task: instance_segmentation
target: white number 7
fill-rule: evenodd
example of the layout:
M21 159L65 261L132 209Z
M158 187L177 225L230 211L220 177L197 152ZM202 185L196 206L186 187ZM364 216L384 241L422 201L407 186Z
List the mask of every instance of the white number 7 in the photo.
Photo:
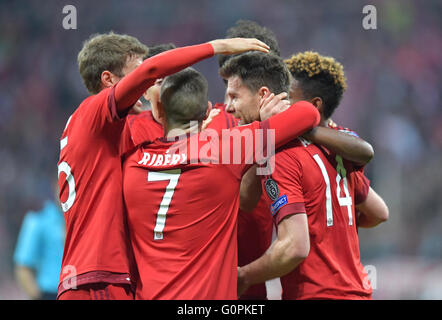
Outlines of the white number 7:
M156 224L154 230L154 240L163 240L163 232L165 225L166 219L166 215L170 204L181 173L181 169L175 169L173 170L169 170L156 172L154 171L149 171L147 179L148 182L161 181L169 180L170 181L167 186L158 210L157 215Z

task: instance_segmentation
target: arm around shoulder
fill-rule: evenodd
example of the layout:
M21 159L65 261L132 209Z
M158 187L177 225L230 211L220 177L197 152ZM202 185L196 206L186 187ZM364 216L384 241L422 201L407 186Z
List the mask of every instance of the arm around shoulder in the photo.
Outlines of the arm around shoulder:
M303 136L314 143L322 145L334 153L342 156L342 157L359 165L366 165L374 156L374 151L372 145L361 138L336 130L319 126L314 128Z

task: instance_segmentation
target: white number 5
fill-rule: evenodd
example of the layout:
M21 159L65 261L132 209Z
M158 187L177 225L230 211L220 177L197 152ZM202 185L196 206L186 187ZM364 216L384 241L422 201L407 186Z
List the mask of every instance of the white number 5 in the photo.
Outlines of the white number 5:
M163 240L163 232L165 225L166 219L166 215L170 204L181 173L181 169L173 169L175 170L158 171L160 172L150 171L148 173L147 180L148 182L169 180L169 184L167 186L158 210L157 215L156 224L154 230L154 240Z
M63 161L58 166L58 178L62 172L65 173L69 191L68 192L68 197L66 201L61 204L63 212L67 212L73 205L76 198L75 181L71 171L71 168L67 162ZM68 138L67 136L60 141L60 152L67 146L68 142ZM69 123L71 118L70 116L64 129L65 131Z

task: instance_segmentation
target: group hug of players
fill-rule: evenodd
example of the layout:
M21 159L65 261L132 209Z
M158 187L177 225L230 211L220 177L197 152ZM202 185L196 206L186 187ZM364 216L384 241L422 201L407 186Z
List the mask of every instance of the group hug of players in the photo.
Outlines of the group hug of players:
M342 65L333 59L314 52L299 53L286 60L281 59L277 40L270 30L251 21L241 20L228 30L226 39L215 40L202 44L178 48L171 44L148 47L131 36L112 33L95 35L86 41L78 56L79 71L90 94L69 118L61 137L58 170L61 205L65 215L66 237L58 295L59 300L82 299L267 299L265 281L281 277L282 299L371 299L372 288L361 263L357 227L373 227L388 219L388 207L370 186L363 172L364 165L374 156L372 147L353 132L338 126L330 119L347 87ZM212 105L208 100L208 83L202 74L189 66L218 54L219 73L226 84L225 102ZM222 132L237 133L240 138L247 134L272 135L273 139L264 139L262 144L224 143ZM237 161L215 161L226 152L233 157L239 154ZM139 99L143 96L152 107L147 111ZM197 152L189 152L195 139L199 142ZM272 243L272 226L276 226L276 237ZM262 152L249 152L259 147ZM265 141L272 141L271 149Z

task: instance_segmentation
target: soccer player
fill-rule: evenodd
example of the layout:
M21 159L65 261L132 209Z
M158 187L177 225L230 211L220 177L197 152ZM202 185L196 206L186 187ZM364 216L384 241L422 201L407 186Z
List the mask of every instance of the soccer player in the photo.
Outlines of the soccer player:
M161 104L160 97L160 90L163 79L159 78L155 82L142 96L149 102L151 109L137 114L131 114L127 117L123 135L123 141L121 151L122 155L138 144L155 140L156 138L164 136L164 129L160 122L158 114L159 105ZM224 106L221 104L216 104L212 109L208 118L203 123L202 129L208 127L212 129L219 130L236 126L236 119L231 115L224 111ZM160 44L149 48L149 52L146 58L152 57L158 54L175 48L175 44L169 43L167 44ZM223 56L228 57L228 54ZM219 113L221 115L216 117Z
M290 90L290 100L297 101L306 97L311 97L309 100L317 107L321 114L321 122L320 126L332 128L350 134L348 135L358 137L358 134L351 130L337 125L332 121L331 116L335 109L330 108L326 109L322 101L321 94L326 95L327 91L324 85L317 84L321 81L321 69L330 68L329 73L341 74L344 79L344 72L341 64L337 63L333 58L322 56L315 52L308 51L303 53L298 53L285 61L292 75L296 79L292 83ZM357 170L354 178L361 184L368 186L368 193L361 199L354 199L358 204L356 208L357 226L364 228L372 228L388 220L389 213L388 208L383 199L372 188L369 184L370 183L363 173L363 170ZM349 145L342 143L340 147L333 146L327 143L327 137L325 134L321 136L321 143L335 153L362 166L366 164L373 156L373 152L368 144L363 141L357 145L352 145L352 148L344 148ZM346 88L346 84L344 80L342 87L335 86L336 94L339 99L342 95ZM305 69L306 63L313 64L311 69ZM337 108L339 101L336 105L333 100L329 105L333 105ZM333 99L329 93L325 98ZM318 66L321 67L315 70L313 66ZM310 138L306 134L305 137Z
M243 54L239 56L230 58L221 69L220 74L229 80L226 94L228 103L227 110L240 119L241 123L248 123L258 119L258 107L257 102L259 98L269 91L278 93L289 89L289 77L284 77L286 67L280 58L275 57L272 63L268 61L261 61L258 54ZM260 180L253 171L243 178L241 188L241 204L259 200L256 208L251 204L251 210L241 210L239 217L238 237L239 247L239 261L244 265L251 262L259 257L267 250L271 243L272 222L264 198L261 194ZM339 132L324 128L315 129L315 134L311 134L311 138L317 142L324 143L336 149L341 149L341 145L346 147L345 150L352 150L364 142L358 139ZM266 299L265 283L262 283L240 297L244 299ZM364 153L350 155L356 160L363 161ZM253 201L243 201L248 197L254 198ZM252 180L257 180L259 185L255 187L256 183ZM287 84L283 87L281 83Z
M262 156L267 139L259 143L256 139L260 131L263 137L270 133L265 129L273 129L276 147L288 141L317 125L319 114L310 103L300 102L266 121L224 130L221 136L217 130L200 131L202 122L209 111L207 80L194 69L189 68L164 79L161 89L160 117L167 136L142 145L127 157L123 165L124 175L123 190L128 213L128 218L131 240L139 273L136 295L136 299L237 299L237 250L236 225L241 177L252 164L248 156L252 156L255 162L261 158L249 151L254 147ZM261 110L280 104L286 105L286 101L278 101L280 95L267 98ZM241 143L241 137L248 137L251 144Z
M260 178L256 176L256 166L254 166L244 175L240 190L240 208L238 216L238 263L240 267L253 261L262 255L268 248L272 241L272 235L273 223L271 218L268 213L265 198L262 194ZM320 131L310 138L317 143L323 144L337 152L342 151L346 151L345 158L364 163L371 158L370 156L371 146L361 139L352 139L341 134L337 136L327 131ZM235 25L228 29L226 36L228 38L241 37L253 37L258 39L269 45L271 52L280 57L280 50L278 42L274 33L269 29L253 21L247 20L238 20ZM265 283L261 283L250 287L240 298L246 300L266 299L267 295ZM235 56L231 55L227 56L220 55L218 60L220 67L229 59ZM227 94L225 100L226 104L229 103ZM346 146L346 150L343 150L343 146ZM230 107L230 111L235 112ZM266 117L271 115L263 115Z
M61 206L65 214L66 238L58 295L58 299L132 299L130 252L125 223L122 193L122 170L119 150L124 123L123 119L146 90L154 84L155 80L176 72L203 59L211 57L215 54L223 54L238 53L250 50L268 51L267 46L256 39L238 39L216 40L203 44L175 49L143 61L148 49L134 37L111 33L93 36L85 43L78 56L79 70L87 89L92 95L84 100L68 120L60 142L61 149L58 167Z
M371 299L371 288L367 280L367 276L360 261L355 205L367 197L368 185L366 181L358 181L358 166L327 150L304 139L299 139L281 148L275 155L275 171L263 180L270 209L278 229L278 238L263 256L238 270L239 292L244 291L248 285L265 281L280 276L283 290L282 299ZM346 86L342 66L333 59L307 52L293 57L286 61L295 79L292 86L291 100L306 99L312 102L320 111L322 125L326 123L339 103Z
M269 219L267 210L262 205L264 201L259 202L261 191L260 179L255 177L256 173L256 166L252 166L243 177L240 192L240 203L238 217L238 265L243 266L253 261L262 255L271 244L273 227L272 219ZM267 44L270 48L270 52L280 57L280 48L275 35L270 29L260 25L254 21L240 19L235 24L226 31L226 38L247 37L251 35ZM240 298L244 300L263 300L267 298L267 293L265 283L261 283L250 287ZM222 68L226 61L234 56L232 55L218 55L219 68ZM224 108L229 104L228 97L226 93ZM261 115L261 119L266 118L271 115ZM216 104L220 106L223 104Z
M240 191L240 203L238 217L238 266L243 266L253 261L261 256L268 248L271 244L272 240L273 224L272 220L269 216L264 199L260 202L261 194L261 185L259 177L255 177L256 173L256 166L252 166L244 176L242 180ZM280 49L278 41L274 33L269 29L260 25L254 21L241 19L226 31L226 38L247 37L257 38L267 44L270 48L270 52L280 57ZM240 298L243 300L264 300L268 297L265 283L261 283L250 287ZM218 55L219 68L221 69L227 60L233 57L233 55ZM224 108L229 103L227 94L226 93Z

